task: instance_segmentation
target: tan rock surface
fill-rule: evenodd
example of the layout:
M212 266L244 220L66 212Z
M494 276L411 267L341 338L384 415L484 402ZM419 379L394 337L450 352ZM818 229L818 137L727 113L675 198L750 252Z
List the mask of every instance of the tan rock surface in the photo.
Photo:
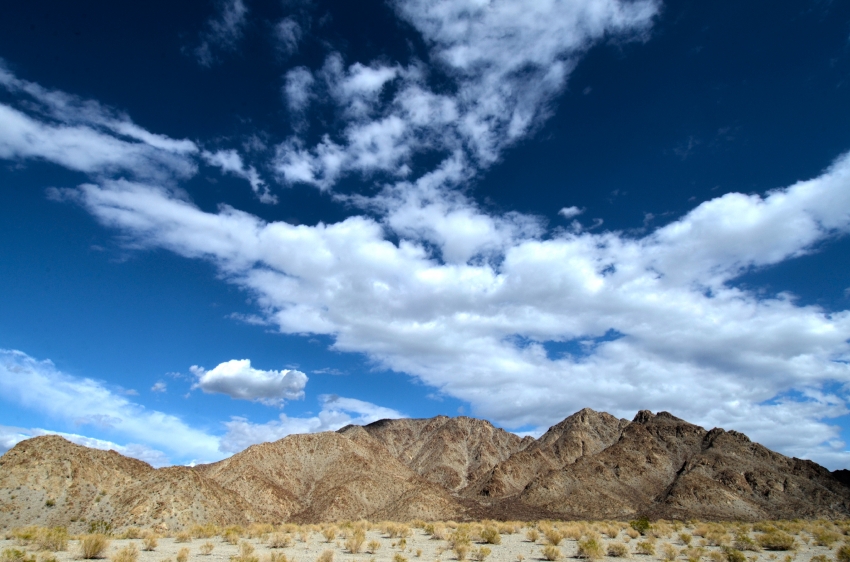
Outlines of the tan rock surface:
M359 427L352 427L344 432L292 435L278 441L254 446L218 463L197 467L200 472L243 497L269 521L329 521L364 518L405 520L420 517L433 519L450 518L462 515L463 509L448 492L417 475Z

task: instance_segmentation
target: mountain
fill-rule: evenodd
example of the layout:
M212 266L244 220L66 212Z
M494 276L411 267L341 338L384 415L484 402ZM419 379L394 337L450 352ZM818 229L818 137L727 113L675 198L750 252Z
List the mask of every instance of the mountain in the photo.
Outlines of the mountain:
M80 528L84 522L109 521L115 526L146 525L164 523L170 527L187 525L194 521L207 521L219 524L244 524L255 517L250 506L236 494L203 477L189 467L172 467L156 470L146 463L117 453L78 446L58 436L41 436L21 442L0 457L0 527L7 528L24 525L69 526Z
M90 521L107 520L117 527L165 524L174 529L207 522L223 525L287 521L453 519L623 519L643 515L673 519L723 519L752 520L790 518L849 517L850 493L847 470L832 472L810 461L786 457L749 440L741 433L716 428L708 431L665 412L640 411L631 422L585 408L561 421L537 439L518 437L482 420L467 417L383 420L364 426L348 426L336 432L292 435L274 442L255 445L220 462L200 466L154 469L145 463L116 453L81 447L56 436L39 437L19 443L0 458L0 526L65 525L79 533Z

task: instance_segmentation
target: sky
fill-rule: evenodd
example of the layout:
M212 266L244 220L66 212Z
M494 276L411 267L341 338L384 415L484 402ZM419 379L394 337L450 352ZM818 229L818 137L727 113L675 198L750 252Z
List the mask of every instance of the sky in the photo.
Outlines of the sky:
M56 432L84 445L116 450L159 466L217 461L255 443L394 417L475 416L522 435L537 435L584 406L630 419L640 410L666 411L698 425L738 430L774 450L837 469L850 464L850 3L829 1L495 0L227 0L112 2L31 0L4 7L0 25L0 453L29 437Z

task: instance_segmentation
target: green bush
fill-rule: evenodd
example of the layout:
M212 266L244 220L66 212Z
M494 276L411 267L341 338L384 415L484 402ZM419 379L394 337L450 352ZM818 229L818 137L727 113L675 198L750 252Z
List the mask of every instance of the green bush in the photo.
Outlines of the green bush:
M726 557L727 562L747 562L745 555L741 551L734 548L728 547L724 547L723 551Z
M649 520L645 515L635 520L630 521L629 524L631 527L642 535L644 535L651 529L651 524Z

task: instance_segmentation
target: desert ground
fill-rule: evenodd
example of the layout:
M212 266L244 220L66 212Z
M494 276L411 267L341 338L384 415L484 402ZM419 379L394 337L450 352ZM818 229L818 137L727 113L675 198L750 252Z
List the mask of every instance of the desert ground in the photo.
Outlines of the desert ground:
M109 534L107 547L96 556L116 562L416 562L446 562L460 560L496 562L514 562L584 558L614 562L621 557L640 561L735 562L821 562L850 560L850 546L845 546L850 532L850 521L793 521L762 523L690 523L659 521L644 529L639 522L554 522L520 523L490 522L458 524L454 522L434 523L415 522L410 524L353 522L322 525L253 525L247 528L232 527L226 528L197 527L190 532L170 533L165 529L147 530L132 528ZM86 536L61 538L61 532L30 527L7 530L0 544L3 562L66 562L83 559L82 542Z

